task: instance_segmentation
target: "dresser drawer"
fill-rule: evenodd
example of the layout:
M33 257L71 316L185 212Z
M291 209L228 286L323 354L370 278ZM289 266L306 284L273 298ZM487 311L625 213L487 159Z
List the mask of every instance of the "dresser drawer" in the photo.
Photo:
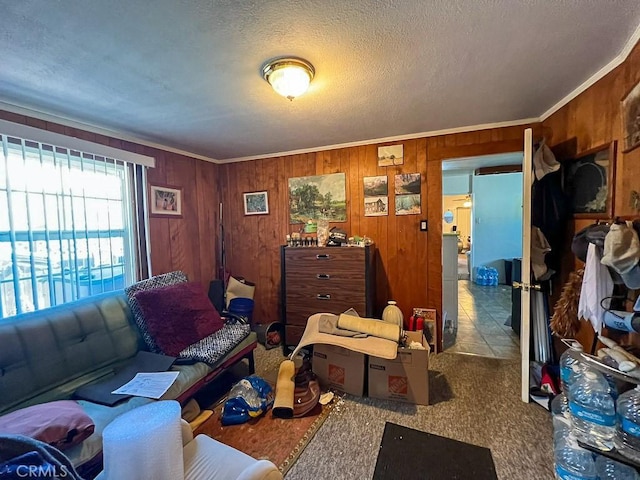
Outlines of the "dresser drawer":
M308 281L301 281L293 282L288 280L286 294L288 303L294 301L305 302L315 300L326 302L334 301L345 302L357 302L363 300L365 296L365 284L364 279L360 281L347 283L328 280L325 281L316 279Z
M305 325L310 316L317 313L328 313L339 314L344 312L350 308L354 308L362 317L367 315L365 298L361 298L354 301L343 298L332 298L325 300L310 297L302 299L296 298L288 301L286 307L286 312L287 324L300 325Z
M288 286L301 284L317 286L319 288L334 288L331 286L340 286L340 288L364 288L366 276L362 268L355 268L351 270L333 270L329 268L310 268L304 269L298 266L286 270L285 278Z
M364 269L365 256L365 252L363 248L355 247L316 248L312 247L301 247L297 248L285 248L285 262L287 271L296 271L316 273L332 273L343 272L347 273L357 271L362 273Z

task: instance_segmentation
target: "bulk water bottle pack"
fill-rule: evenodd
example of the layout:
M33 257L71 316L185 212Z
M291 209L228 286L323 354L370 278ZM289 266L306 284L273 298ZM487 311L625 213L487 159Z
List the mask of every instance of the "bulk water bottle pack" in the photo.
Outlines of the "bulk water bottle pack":
M480 266L477 271L476 278L476 284L486 286L498 286L498 271L492 267Z
M553 417L555 474L558 479L586 480L625 479L640 480L640 476L630 464L640 465L640 386L633 387L628 381L621 381L622 375L612 374L615 361L603 355L599 362L590 361L591 357L585 354L580 343L574 340L565 342L571 347L560 357L560 371L563 393L554 398L551 407ZM607 452L616 452L622 456L624 463L607 457ZM640 379L633 383L640 383Z

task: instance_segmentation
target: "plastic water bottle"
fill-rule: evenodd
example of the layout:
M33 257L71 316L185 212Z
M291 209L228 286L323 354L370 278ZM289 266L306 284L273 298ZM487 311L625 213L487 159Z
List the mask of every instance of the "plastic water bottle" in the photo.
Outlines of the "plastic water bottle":
M570 351L576 353L584 351L582 346L577 340L562 340L571 347L562 354L559 362L561 387L563 394L553 399L563 403L555 408L560 409L566 418L570 418L569 407L568 403L569 401L570 388L575 379L582 374L586 367L581 361L573 357Z
M499 275L497 269L493 268L492 269L492 274L493 274L492 278L493 280L492 285L494 286L498 286L499 282Z
M617 417L616 434L614 438L614 445L621 454L640 463L640 385L633 389L628 391L619 396L617 403Z
M599 480L636 480L640 479L640 476L634 468L602 455L596 455L595 462L596 472Z
M567 396L572 382L575 377L574 373L579 376L580 372L574 372L574 365L578 370L582 370L585 368L583 363L582 363L572 355L572 351L575 355L584 350L582 346L577 340L567 340L569 347L561 356L559 364L560 370L561 389Z
M476 283L479 285L485 285L486 279L486 267L482 266L481 265L478 269L476 276Z
M497 274L498 273L495 268L491 267L487 267L487 285L493 287L494 278L495 274Z
M564 418L565 420L569 420L570 416L567 397L564 392L554 397L551 403L551 411L553 418L560 417Z
M592 453L589 451L580 447L573 435L570 435L554 446L555 477L560 480L597 480L596 468Z
M554 415L552 420L553 428L553 443L554 449L561 442L565 440L569 435L572 435L572 426L570 420L561 415Z
M616 420L615 401L611 394L609 385L603 375L591 369L586 369L583 374L576 377L570 387L568 399L572 423L576 437L581 441L596 448L610 451L613 447L613 439L616 429Z

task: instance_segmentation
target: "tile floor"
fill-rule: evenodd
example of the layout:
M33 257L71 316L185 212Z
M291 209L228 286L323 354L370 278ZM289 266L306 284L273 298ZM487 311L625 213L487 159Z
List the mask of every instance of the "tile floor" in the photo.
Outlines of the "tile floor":
M520 358L519 338L509 325L505 325L511 314L511 287L506 285L498 285L497 287L481 286L467 280L458 280L458 305L459 309L457 327L451 334L446 332L443 338L445 351L478 355L487 357L515 359Z

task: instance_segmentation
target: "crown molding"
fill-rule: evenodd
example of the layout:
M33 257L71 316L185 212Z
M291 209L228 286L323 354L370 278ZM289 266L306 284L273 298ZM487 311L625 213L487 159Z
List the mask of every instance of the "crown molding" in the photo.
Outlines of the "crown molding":
M132 163L143 165L150 167L155 167L155 159L154 157L124 150L106 145L38 128L23 124L0 119L0 132L5 135L39 143L102 156Z
M313 147L302 149L249 156L224 159L218 161L218 163L232 163L277 157L309 153L375 144L395 142L420 138L431 137L452 134L515 126L538 122L539 118L529 118L517 120L466 126L440 130L377 138L331 145Z
M146 139L130 135L128 132L109 129L94 124L77 121L57 114L54 114L15 104L0 98L0 110L4 110L19 115L23 115L40 120L54 123L68 127L83 130L88 132L106 136L169 152L178 154L213 163L220 163L218 160L202 155L169 146Z
M619 54L607 64L601 68L584 82L563 98L541 115L539 121L544 121L597 82L624 62L640 39L640 26L639 24Z

